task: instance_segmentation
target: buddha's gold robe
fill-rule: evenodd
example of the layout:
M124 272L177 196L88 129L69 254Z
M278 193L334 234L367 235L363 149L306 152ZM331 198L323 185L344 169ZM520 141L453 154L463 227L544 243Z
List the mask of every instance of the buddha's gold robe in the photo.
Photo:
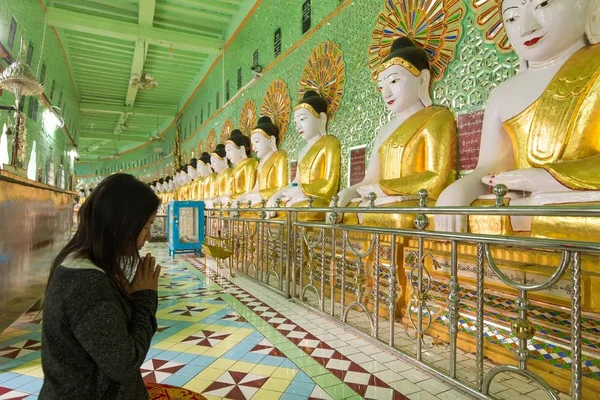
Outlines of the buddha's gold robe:
M526 109L518 115L506 121L503 125L512 142L515 169L543 168L565 187L575 191L593 191L600 190L600 44L581 49L567 61L552 80L542 95ZM531 235L541 237L553 237L585 240L600 241L600 221L594 218L535 217L532 222ZM469 217L470 232L504 234L514 234L508 217ZM474 205L488 204L486 201L477 200ZM600 205L600 203L586 203L586 205ZM581 206L585 204L577 203L572 206Z
M298 163L297 172L299 175L300 181L299 186L305 196L312 196L314 200L312 204L313 207L327 207L331 201L332 197L338 192L340 175L341 161L341 148L338 138L328 135L318 139ZM325 213L307 213L298 214L298 220L311 221L325 220ZM303 201L292 205L295 208L303 208L308 207L308 201Z
M202 195L203 183L204 178L199 176L196 180L192 182L192 185L189 192L190 200L200 200L202 199Z
M238 163L233 169L231 175L232 182L231 199L234 200L251 191L254 187L256 183L257 170L259 162L254 158L246 158Z
M216 197L224 196L232 194L232 168L227 168L217 175L215 183L215 193Z
M380 164L380 179L379 186L387 196L418 196L418 192L422 189L426 189L432 205L444 189L456 179L456 159L458 138L454 114L448 108L432 106L425 108L411 116L398 127L379 148ZM415 215L403 214L364 214L363 225L393 228L413 228ZM408 200L382 205L382 207L418 206L419 200ZM357 223L357 217L345 218L346 223Z
M202 183L202 195L201 199L206 200L211 199L217 196L216 181L217 175L214 171L203 178Z
M265 163L259 168L258 175L259 194L263 200L267 201L276 193L288 185L289 181L288 174L288 162L287 153L281 150L273 153Z

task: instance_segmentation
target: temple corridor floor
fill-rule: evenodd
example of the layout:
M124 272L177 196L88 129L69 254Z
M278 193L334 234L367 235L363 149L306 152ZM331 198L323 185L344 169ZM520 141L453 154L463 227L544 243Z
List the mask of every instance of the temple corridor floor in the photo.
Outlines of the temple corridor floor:
M229 279L217 275L204 259L178 256L174 262L169 259L165 245L152 243L143 250L152 252L164 267L159 292L158 329L146 360L141 369L145 380L190 389L210 399L345 399L349 398L388 399L465 399L469 397L408 364L399 356L346 330L343 326L313 313L246 278L239 276ZM43 377L40 360L41 314L35 313L25 315L0 335L0 399L36 399L42 384ZM492 385L494 395L502 399L522 398L526 400L548 398L535 387L518 376L516 382ZM465 362L474 362L469 354L465 354Z

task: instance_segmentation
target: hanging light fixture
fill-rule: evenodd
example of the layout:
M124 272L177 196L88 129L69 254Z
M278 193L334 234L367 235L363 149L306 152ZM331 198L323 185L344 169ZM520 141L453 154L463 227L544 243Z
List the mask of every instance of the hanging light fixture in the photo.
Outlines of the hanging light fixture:
M25 52L24 38L21 38L21 47L17 58L0 76L0 90L3 89L15 94L15 106L16 110L15 115L14 131L15 137L13 141L12 149L11 166L16 168L15 172L22 170L25 156L26 138L25 117L19 110L22 96L37 96L43 93L43 86L37 81L30 68L23 60Z
M136 87L141 90L145 90L148 88L154 89L158 86L158 82L149 74L143 71L141 75L137 74L132 74L129 82L132 87Z

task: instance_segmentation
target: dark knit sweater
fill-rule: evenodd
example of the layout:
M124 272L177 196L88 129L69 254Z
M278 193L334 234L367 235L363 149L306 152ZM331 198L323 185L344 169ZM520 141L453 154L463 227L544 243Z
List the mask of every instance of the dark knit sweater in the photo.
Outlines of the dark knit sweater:
M151 340L157 328L155 313L157 309L157 292L149 290L133 293L133 300L126 299L101 270L86 268L67 268L62 266L57 268L49 285L44 304L42 332L42 364L44 375L44 383L39 396L39 400L124 399L147 399L148 395L140 370L151 344Z

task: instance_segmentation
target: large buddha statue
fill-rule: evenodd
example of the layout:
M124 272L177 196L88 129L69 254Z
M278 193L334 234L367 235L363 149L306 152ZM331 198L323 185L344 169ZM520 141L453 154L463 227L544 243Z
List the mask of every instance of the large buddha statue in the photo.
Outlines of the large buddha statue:
M256 183L252 191L238 198L237 201L242 204L247 203L249 200L253 206L259 205L262 201L267 201L277 192L287 186L289 181L288 174L288 162L287 153L278 149L279 128L275 126L270 118L264 116L259 119L256 127L251 133L251 143L256 155L260 161L258 167Z
M489 204L490 187L503 183L509 190L508 198L510 206L568 204L600 204L600 50L600 46L590 44L585 40L593 0L552 1L539 1L504 0L501 5L504 24L511 44L522 60L523 67L519 73L498 86L491 94L486 107L478 166L472 173L453 184L440 197L438 205L445 206ZM600 240L600 222L577 218L535 217L516 217L494 222L492 217L470 217L468 222L471 232L512 234L519 232L541 237L555 237L586 240ZM436 229L452 231L467 231L467 220L462 217L436 217Z
M296 176L292 184L274 194L267 203L267 207L276 207L278 199L284 200L286 207L305 208L310 204L307 200L309 196L313 198L312 207L326 207L337 192L339 187L341 156L341 149L339 141L336 137L327 134L327 124L328 120L327 111L328 104L326 100L314 91L306 91L302 101L294 108L294 119L296 128L306 144L300 152L299 157ZM305 213L301 218L307 220L319 220L325 217L323 213Z
M370 192L378 195L374 206L386 206L390 207L418 205L418 191L425 188L429 194L429 198L436 199L445 187L454 181L456 175L455 166L457 142L456 122L453 113L445 107L433 106L430 95L431 77L429 60L425 50L408 38L402 37L394 41L389 55L381 64L378 76L378 87L388 109L394 113L394 118L381 128L374 141L373 149L364 180L358 184L343 190L339 194L339 206L368 206ZM413 217L409 215L364 214L359 216L345 215L344 220L349 223L357 223L356 218L361 219L364 224L385 227L408 228L413 227Z
M205 181L207 177L213 173L211 166L211 157L208 152L204 152L200 155L200 159L191 159L193 161L195 160L197 177L196 177L191 191L192 199L196 200L200 200L204 199L204 191Z
M223 204L229 204L233 201L237 203L237 199L252 191L256 182L257 169L259 162L254 158L250 157L251 149L250 138L237 129L234 129L231 133L229 138L226 142L225 146L227 157L232 166L231 189L231 193L220 197L219 201ZM237 207L236 203L233 207Z
M214 208L215 204L221 204L215 200L221 197L231 195L231 186L232 170L229 166L225 146L224 144L218 144L215 149L211 154L211 165L214 172L214 175L209 174L205 179L204 189L205 197L206 208Z

